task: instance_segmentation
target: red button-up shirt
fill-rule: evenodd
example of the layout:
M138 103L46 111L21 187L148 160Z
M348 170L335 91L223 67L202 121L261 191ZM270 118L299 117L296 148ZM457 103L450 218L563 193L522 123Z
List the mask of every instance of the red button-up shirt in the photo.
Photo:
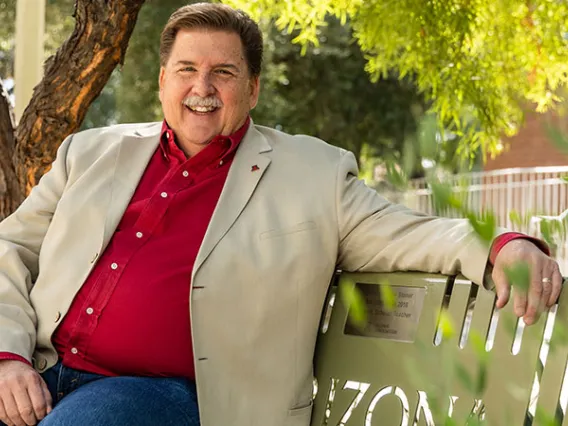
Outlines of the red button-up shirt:
M244 126L230 137L217 137L202 151L188 159L174 141L174 135L164 122L160 145L151 159L135 192L109 244L74 300L52 339L64 365L77 369L107 375L172 376L194 377L193 356L189 310L191 275L195 259L226 179L233 156L249 125L249 119Z

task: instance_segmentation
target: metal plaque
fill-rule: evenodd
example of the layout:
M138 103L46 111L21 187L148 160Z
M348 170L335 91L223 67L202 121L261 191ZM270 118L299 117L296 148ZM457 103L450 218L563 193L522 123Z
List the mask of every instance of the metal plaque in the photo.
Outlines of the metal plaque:
M381 287L385 284L371 284L355 283L356 287L361 293L365 301L367 312L367 323L363 328L359 328L347 319L344 330L345 334L350 335L379 338L407 342L414 342L426 292L426 288L422 287L390 286L396 297L394 308L388 309L383 302L381 294Z

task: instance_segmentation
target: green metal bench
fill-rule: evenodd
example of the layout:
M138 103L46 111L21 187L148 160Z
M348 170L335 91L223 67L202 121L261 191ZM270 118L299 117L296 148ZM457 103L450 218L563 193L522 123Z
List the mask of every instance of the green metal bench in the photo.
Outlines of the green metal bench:
M311 426L405 426L485 423L490 426L550 425L540 413L544 413L558 425L567 425L568 385L567 369L568 349L568 292L563 292L558 305L542 316L536 325L527 327L513 315L511 302L500 313L494 310L495 294L462 278L417 273L361 274L344 273L338 278L339 285L356 286L364 294L369 315L365 328L354 327L348 319L347 309L337 296L337 285L332 285L322 318L315 359L316 388ZM380 289L386 280L397 296L394 310L385 309ZM453 325L453 334L442 334L441 310ZM456 423L445 423L449 417Z

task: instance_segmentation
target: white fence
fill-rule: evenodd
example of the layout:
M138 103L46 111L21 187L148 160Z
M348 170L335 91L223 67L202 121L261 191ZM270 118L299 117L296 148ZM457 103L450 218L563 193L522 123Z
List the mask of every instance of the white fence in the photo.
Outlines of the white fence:
M568 166L554 167L521 168L472 173L447 177L443 181L451 184L455 191L462 195L469 208L477 212L491 211L495 214L499 226L505 227L515 231L524 232L534 236L539 236L538 216L544 216L553 217L565 223L565 217L562 213L568 211L568 183L562 178L568 175ZM432 192L429 188L425 179L419 179L413 181L404 197L404 203L411 208L428 213L433 214ZM568 276L568 244L565 237L558 241L557 257L563 273ZM511 213L516 216L521 220L515 220Z

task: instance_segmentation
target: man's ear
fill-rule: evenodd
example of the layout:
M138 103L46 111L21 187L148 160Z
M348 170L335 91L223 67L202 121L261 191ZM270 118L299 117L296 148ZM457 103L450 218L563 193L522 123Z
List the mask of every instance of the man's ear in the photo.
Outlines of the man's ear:
M159 95L160 101L162 100L162 96L165 72L165 68L162 66L160 67L159 76Z
M258 76L254 76L250 78L250 102L249 100L250 110L251 110L255 108L258 102L260 90L260 77Z

